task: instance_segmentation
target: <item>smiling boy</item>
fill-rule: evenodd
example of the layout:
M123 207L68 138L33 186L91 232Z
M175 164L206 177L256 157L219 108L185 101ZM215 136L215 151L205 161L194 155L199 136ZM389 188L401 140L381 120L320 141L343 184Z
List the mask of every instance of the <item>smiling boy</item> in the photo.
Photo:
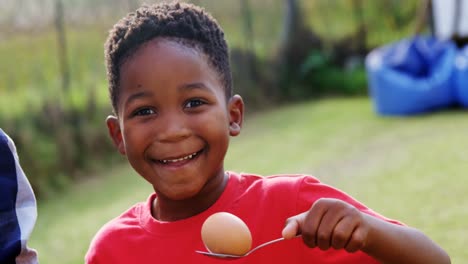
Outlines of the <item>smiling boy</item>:
M155 38L142 45L122 66L119 100L117 101L118 117L112 116L107 119L109 130L120 152L128 157L130 163L136 171L152 184L158 194L153 213L158 220L171 221L186 218L207 209L219 196L223 190L227 180L223 168L223 159L227 150L230 136L239 135L242 120L243 106L242 99L236 95L226 100L226 94L217 74L211 68L202 52L198 48L188 47L179 41L163 38Z
M245 263L451 263L446 253L422 233L379 215L343 192L321 183L315 178L305 175L281 175L266 177L225 171L223 164L231 136L237 136L240 132L243 120L244 106L241 96L233 95L227 44L222 30L215 19L198 7L182 3L162 3L150 6L144 6L124 18L115 25L106 43L106 58L110 92L114 114L106 119L109 133L119 152L126 156L132 167L155 189L146 202L139 203L105 225L95 236L86 255L86 263L220 263L224 261L195 253L204 248L200 232L204 220L213 213L224 211L235 214L245 221L252 234L254 246L283 235L287 240L235 261ZM292 239L299 233L303 239Z

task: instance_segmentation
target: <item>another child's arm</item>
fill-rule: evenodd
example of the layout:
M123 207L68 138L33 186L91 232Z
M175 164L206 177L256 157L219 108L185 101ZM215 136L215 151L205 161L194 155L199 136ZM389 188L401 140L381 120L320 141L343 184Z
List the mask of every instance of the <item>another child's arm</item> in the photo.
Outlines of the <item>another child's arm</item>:
M421 232L413 228L390 223L364 213L347 203L338 199L322 198L314 203L310 210L298 215L289 218L283 231L283 236L287 239L292 238L298 234L302 235L304 243L311 248L318 247L324 251L330 248L343 249L349 252L362 251L383 263L439 263L450 263L450 259L446 252Z

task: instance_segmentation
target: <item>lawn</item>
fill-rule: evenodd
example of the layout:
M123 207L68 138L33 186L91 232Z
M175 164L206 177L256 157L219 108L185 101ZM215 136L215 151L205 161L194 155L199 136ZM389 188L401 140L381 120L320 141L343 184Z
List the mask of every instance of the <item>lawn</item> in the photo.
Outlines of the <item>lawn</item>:
M295 172L313 174L324 182L337 186L380 213L422 230L449 252L453 263L463 263L468 257L465 247L468 243L468 205L464 201L468 200L466 181L468 169L468 112L460 110L445 111L423 116L404 118L384 118L373 114L371 102L366 98L330 99L280 107L267 112L250 115L240 136L232 140L226 163L226 169L264 174ZM83 258L93 234L107 221L138 201L145 200L152 189L127 166L118 163L107 171L74 187L67 193L39 203L39 219L30 244L39 251L41 263L53 264L83 263Z

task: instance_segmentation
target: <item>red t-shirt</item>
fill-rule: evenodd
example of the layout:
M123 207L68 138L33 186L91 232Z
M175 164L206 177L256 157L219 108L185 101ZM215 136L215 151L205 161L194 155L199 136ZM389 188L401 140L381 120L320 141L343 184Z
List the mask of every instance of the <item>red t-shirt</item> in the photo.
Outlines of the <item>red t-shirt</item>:
M121 264L135 263L142 264L149 263L153 264L184 263L226 263L226 260L215 259L196 253L196 249L206 251L201 238L201 227L205 219L212 214L220 211L229 212L242 218L252 232L252 248L267 241L281 237L281 233L287 218L308 210L317 199L326 197L340 199L353 205L362 211L388 221L393 222L377 214L341 191L321 183L314 177L302 175L280 175L265 177L229 172L229 181L223 193L215 204L205 211L190 218L172 222L158 221L151 216L151 203L157 196L153 193L145 203L137 204L121 215L103 226L93 239L85 259L87 264L100 264L104 263ZM311 249L305 246L300 237L268 246L244 258L232 261L231 263L253 263L257 264L266 263L357 263L362 264L378 262L362 252L348 253L343 250L331 250L323 251L317 248Z

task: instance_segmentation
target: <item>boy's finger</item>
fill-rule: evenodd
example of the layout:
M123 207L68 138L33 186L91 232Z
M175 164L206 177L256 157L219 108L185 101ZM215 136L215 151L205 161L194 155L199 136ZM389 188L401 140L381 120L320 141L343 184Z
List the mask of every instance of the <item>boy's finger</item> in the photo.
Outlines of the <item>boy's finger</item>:
M355 223L352 218L344 218L335 226L332 237L331 246L335 249L343 249L350 240L350 239L355 228Z
M328 200L323 198L316 201L312 206L305 216L304 223L301 227L302 231L302 237L304 242L308 247L312 248L316 247L318 242L317 239L317 235L318 229L322 221L322 219L326 213L328 209Z
M365 246L365 234L366 236L364 229L357 227L354 231L352 235L350 240L348 242L345 247L345 250L351 253L355 252L361 249Z
M349 230L346 230L351 223L347 223L346 219L354 219L351 217L346 217L349 215L348 211L350 211L349 206L345 205L342 201L336 200L328 200L325 202L324 200L323 204L326 205L323 210L323 215L321 220L317 229L317 233L316 237L317 241L317 246L323 250L327 250L333 246L333 241L335 238L337 245L342 243L345 244L352 232L346 233Z
M316 232L316 244L320 249L324 250L328 250L331 246L332 242L332 238L333 232L336 226L342 219L342 215L333 212L333 210L326 210L323 215L321 220L318 224Z

